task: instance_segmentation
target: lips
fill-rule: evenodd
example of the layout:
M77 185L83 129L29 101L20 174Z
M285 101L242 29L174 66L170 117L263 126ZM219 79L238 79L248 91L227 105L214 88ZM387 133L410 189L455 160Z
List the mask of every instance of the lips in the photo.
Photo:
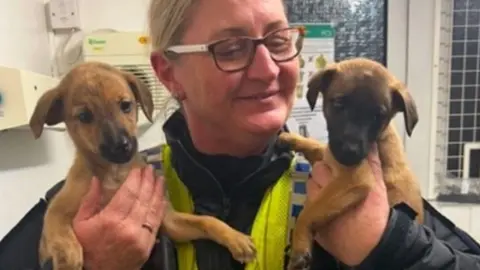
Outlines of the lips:
M243 100L257 100L266 99L278 94L281 91L277 90L274 90L276 91L269 91L261 93L238 97L238 99Z

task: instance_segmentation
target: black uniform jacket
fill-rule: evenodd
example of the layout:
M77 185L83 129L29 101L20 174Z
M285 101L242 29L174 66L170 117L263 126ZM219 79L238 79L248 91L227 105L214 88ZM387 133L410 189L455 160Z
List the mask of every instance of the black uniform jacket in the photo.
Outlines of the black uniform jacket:
M170 118L163 128L172 151L172 165L192 195L196 213L216 216L235 228L246 233L250 232L254 218L264 193L289 167L292 155L288 150L272 141L262 156L239 158L224 156L206 156L196 151L193 147L186 128L185 118L177 111ZM349 269L393 270L397 269L418 270L469 270L480 269L480 247L473 239L438 212L425 200L425 225L419 225L413 222L410 208L401 205L392 209L387 228L380 243L362 264L353 268L347 268L315 244L314 248L312 269L326 270ZM41 269L37 262L37 248L42 224L42 220L48 201L62 185L62 180L48 192L23 218L0 243L0 270L32 270ZM245 268L232 259L227 249L207 240L194 241L197 254L197 263L199 270L235 270ZM150 258L142 269L164 269L167 264L170 270L176 269L175 251L169 241L164 239L154 247ZM43 269L51 269L47 264ZM285 256L286 252L278 256Z

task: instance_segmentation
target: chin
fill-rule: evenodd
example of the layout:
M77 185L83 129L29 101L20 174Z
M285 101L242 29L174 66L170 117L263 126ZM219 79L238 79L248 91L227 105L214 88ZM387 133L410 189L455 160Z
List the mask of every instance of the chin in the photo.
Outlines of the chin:
M244 117L244 124L247 130L248 130L252 133L261 134L267 134L269 133L274 134L285 125L288 115L286 109L279 109L258 113Z

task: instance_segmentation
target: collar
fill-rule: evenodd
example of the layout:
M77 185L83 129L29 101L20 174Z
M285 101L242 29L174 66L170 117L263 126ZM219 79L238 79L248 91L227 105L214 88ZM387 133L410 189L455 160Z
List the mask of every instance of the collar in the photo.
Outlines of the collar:
M245 192L239 192L244 188L249 190L246 193L250 194L256 191L263 195L266 189L279 179L271 179L267 177L257 177L267 171L278 171L283 172L289 168L293 155L289 149L277 143L277 136L272 137L269 145L266 150L262 155L245 158L239 158L223 155L206 155L199 152L194 147L189 134L185 118L181 112L177 110L168 118L163 127L167 144L169 145L172 151L172 165L181 180L189 190L193 199L198 198L214 198L223 199L231 193L240 194Z

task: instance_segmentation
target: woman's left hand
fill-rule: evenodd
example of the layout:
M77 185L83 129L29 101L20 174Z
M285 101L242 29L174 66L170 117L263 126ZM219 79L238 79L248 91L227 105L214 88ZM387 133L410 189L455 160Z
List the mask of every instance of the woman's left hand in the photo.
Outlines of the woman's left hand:
M373 150L368 156L368 160L377 181L377 185L370 193L365 201L358 207L346 213L333 222L329 226L318 231L315 239L318 243L321 246L333 256L347 265L354 266L360 264L371 252L379 242L386 227L389 216L389 205L385 185L383 179L381 166L376 145ZM332 180L330 170L322 161L313 166L312 177L307 183L307 200L314 198L316 194Z

